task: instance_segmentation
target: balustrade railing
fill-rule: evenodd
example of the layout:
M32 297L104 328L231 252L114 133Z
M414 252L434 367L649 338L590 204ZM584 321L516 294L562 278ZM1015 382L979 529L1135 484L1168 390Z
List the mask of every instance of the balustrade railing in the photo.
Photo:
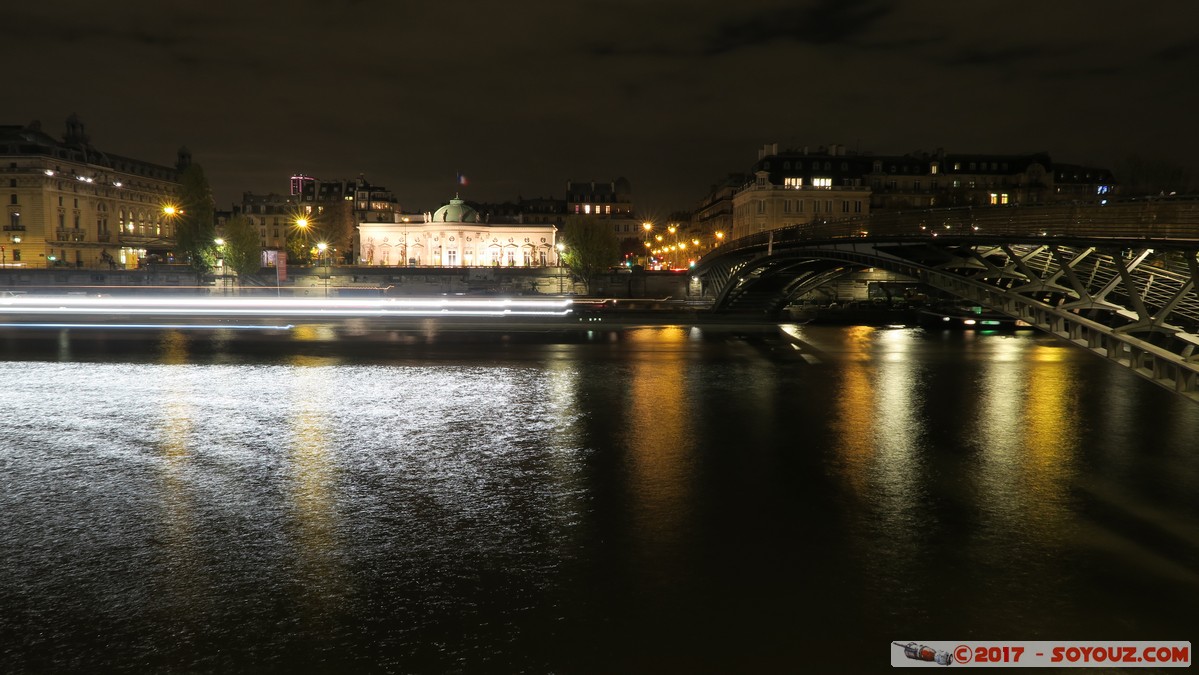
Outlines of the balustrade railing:
M1141 201L1113 202L1106 204L1065 204L1026 206L962 207L916 211L884 212L856 218L826 220L756 233L731 241L717 249L716 253L764 244L865 237L907 239L974 236L1009 237L1014 239L1051 238L1154 240L1165 242L1199 242L1199 199L1150 199Z

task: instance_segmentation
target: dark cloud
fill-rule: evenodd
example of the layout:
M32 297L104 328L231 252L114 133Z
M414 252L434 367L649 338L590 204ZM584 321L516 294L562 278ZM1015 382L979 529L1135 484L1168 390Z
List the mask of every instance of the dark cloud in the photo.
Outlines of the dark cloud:
M720 54L739 49L756 47L774 41L794 42L820 46L836 45L850 43L872 28L874 24L894 10L892 3L879 0L820 0L806 6L777 8L751 13L746 17L728 21L720 25L704 44L703 52L709 54Z
M290 171L341 179L365 171L369 180L391 187L406 207L434 208L460 171L472 177L469 198L504 200L519 194L560 195L565 179L631 179L640 205L672 210L692 206L714 180L746 168L763 142L816 146L837 143L888 154L919 147L1001 152L1043 147L1064 161L1099 162L1133 148L1165 148L1181 159L1199 157L1188 116L1199 94L1183 84L1183 72L1199 58L1199 42L1191 33L1199 9L1153 13L1113 0L1092 0L1085 15L1063 3L987 0L950 4L926 0L523 0L519 3L460 0L445 3L303 0L183 3L131 0L100 6L89 0L59 0L51 4L22 3L7 13L0 48L13 64L6 81L6 124L41 118L56 135L69 112L78 112L97 146L108 152L170 164L177 146L189 145L224 204L246 191L283 190Z
M1059 47L1048 47L1036 45L1013 45L989 49L967 48L950 55L943 60L944 65L960 66L1002 67L1058 60L1076 54L1078 50Z
M1199 40L1193 40L1185 42L1172 44L1156 52L1154 56L1158 61L1173 63L1199 60Z

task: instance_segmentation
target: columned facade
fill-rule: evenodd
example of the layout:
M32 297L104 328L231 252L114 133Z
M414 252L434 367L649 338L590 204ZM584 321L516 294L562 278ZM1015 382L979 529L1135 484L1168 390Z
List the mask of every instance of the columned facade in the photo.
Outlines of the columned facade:
M496 267L545 267L558 265L556 242L557 228L552 225L526 224L490 224L483 222L478 213L458 197L435 212L416 216L398 216L394 222L359 222L359 264L375 266Z

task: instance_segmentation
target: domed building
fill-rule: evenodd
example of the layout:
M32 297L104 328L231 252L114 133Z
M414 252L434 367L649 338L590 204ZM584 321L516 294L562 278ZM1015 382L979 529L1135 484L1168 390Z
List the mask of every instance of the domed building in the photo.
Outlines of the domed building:
M379 223L359 222L359 264L383 266L483 267L490 266L519 267L557 266L556 229L554 225L514 223L491 223L463 200L457 196L434 212L421 216L397 215L396 222Z

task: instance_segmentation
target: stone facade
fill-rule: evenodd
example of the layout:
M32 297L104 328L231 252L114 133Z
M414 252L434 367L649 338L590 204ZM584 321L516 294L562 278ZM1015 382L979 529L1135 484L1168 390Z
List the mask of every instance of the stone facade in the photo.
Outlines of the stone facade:
M358 222L358 264L372 266L497 267L545 267L558 265L556 226L531 223L512 223L492 224L484 221L477 211L456 197L433 213L398 216L394 222Z
M148 256L165 256L174 248L174 222L163 208L172 204L179 189L179 173L191 160L185 149L179 152L177 165L172 167L110 154L91 145L82 123L72 114L62 141L43 132L38 121L25 126L0 126L0 188L5 208L0 246L0 263L7 267L51 267L134 268Z

